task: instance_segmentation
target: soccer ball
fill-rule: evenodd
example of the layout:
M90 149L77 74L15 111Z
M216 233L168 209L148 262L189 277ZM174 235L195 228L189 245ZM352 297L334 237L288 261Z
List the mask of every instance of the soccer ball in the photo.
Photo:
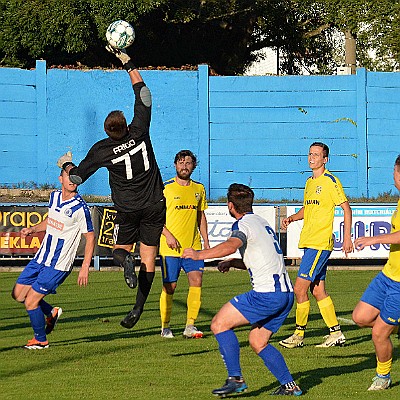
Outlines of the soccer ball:
M122 20L118 20L110 24L106 32L106 39L110 45L116 48L123 49L129 47L134 42L135 36L135 32L133 27L127 22Z

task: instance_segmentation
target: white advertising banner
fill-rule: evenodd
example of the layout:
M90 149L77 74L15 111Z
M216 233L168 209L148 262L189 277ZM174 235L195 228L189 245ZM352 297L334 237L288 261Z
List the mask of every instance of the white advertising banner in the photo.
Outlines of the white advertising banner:
M352 240L362 236L375 236L383 234L390 233L391 227L391 217L397 206L393 204L389 205L379 204L381 205L356 206L351 204L352 212ZM301 258L303 254L303 250L297 248L301 230L303 225L303 221L297 221L290 224L287 231L287 258ZM343 258L344 254L341 250L343 239L343 211L341 207L336 207L333 228L334 248L330 258ZM349 258L367 259L368 258L387 258L390 246L385 244L379 244L370 246L361 251L355 251L351 254L349 254ZM287 206L287 215L289 216L300 210L301 206Z
M208 230L210 247L213 247L220 243L225 241L230 235L232 225L236 220L230 216L227 205L209 205L209 208L205 212L208 224ZM254 213L261 216L266 219L275 231L275 210L277 208L273 206L253 205L253 209ZM234 256L240 258L238 251Z

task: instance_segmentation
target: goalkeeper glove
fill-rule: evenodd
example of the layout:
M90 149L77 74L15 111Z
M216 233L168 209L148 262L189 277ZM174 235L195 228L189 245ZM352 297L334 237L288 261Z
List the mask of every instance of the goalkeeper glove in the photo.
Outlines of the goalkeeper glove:
M106 50L112 54L113 54L120 60L123 65L123 68L129 72L135 69L137 69L136 68L132 62L130 56L127 54L125 49L119 49L114 47L110 45L106 45Z

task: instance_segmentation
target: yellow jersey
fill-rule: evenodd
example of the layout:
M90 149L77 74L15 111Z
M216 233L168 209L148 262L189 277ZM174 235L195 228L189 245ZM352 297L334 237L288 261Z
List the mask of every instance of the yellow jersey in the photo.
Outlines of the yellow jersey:
M203 211L208 208L205 189L202 184L191 180L188 186L179 185L176 181L176 177L164 182L164 196L166 199L166 227L175 237L179 241L181 248L176 250L170 249L167 245L165 236L161 234L160 243L160 254L163 256L171 256L180 257L184 249L192 247L196 250L201 250L201 238L197 219L199 211Z
M318 250L333 250L333 224L335 207L347 201L347 199L339 179L333 175L326 169L323 174L317 178L310 177L305 184L303 207L304 205L304 224L300 235L299 248L310 248Z
M400 282L400 244L391 244L390 247L389 258L382 271L384 275L391 279L395 281ZM398 211L400 206L400 200L398 201L397 207L392 216L391 221L391 234L400 230L400 215Z

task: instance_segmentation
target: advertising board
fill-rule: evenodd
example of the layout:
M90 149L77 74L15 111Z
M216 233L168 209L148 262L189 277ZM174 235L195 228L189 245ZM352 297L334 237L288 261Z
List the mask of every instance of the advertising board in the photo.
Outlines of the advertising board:
M352 241L361 236L375 236L383 234L390 233L391 227L391 217L396 208L395 204L386 205L385 204L363 206L357 205L351 205L352 211ZM301 258L304 252L297 247L299 241L301 229L303 225L303 221L295 221L289 225L287 232L287 258ZM343 258L344 256L341 250L343 240L343 231L344 227L343 220L343 209L336 206L333 227L334 248L330 258ZM349 258L357 259L376 258L387 258L390 246L386 244L376 244L368 247L361 251L356 251L353 253L349 254ZM289 216L300 210L301 206L287 206L287 215Z

